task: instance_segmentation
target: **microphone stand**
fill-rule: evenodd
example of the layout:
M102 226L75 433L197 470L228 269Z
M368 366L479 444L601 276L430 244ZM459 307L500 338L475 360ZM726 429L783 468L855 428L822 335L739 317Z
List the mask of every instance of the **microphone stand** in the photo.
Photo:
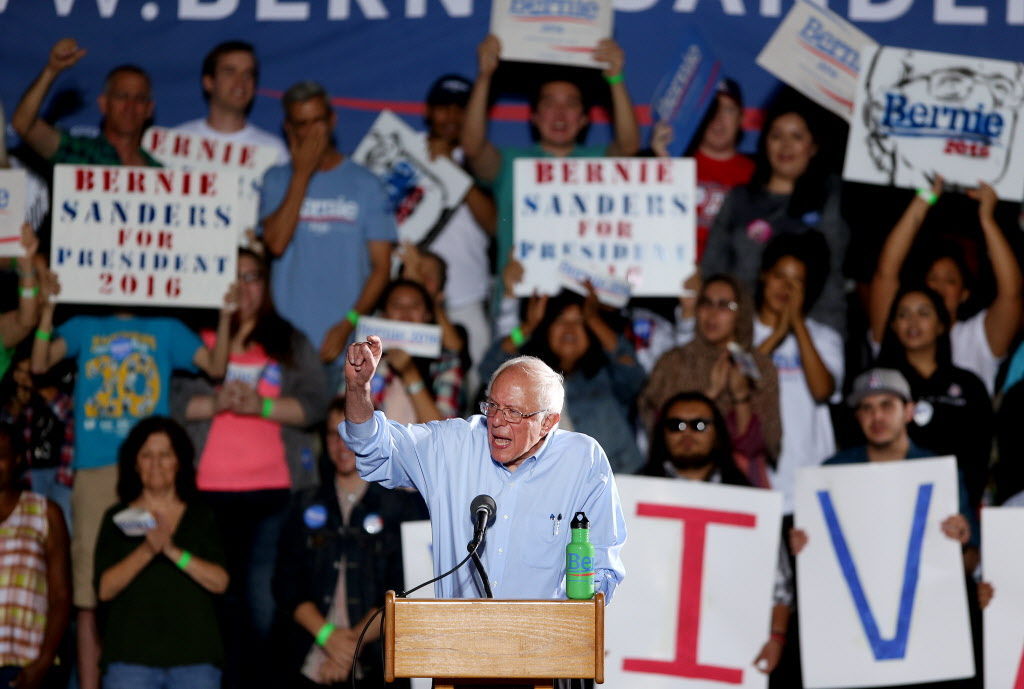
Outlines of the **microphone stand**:
M493 599L493 594L490 586L489 579L481 560L477 553L477 549L475 548L471 550L471 558L476 569L481 579L485 595L485 597Z

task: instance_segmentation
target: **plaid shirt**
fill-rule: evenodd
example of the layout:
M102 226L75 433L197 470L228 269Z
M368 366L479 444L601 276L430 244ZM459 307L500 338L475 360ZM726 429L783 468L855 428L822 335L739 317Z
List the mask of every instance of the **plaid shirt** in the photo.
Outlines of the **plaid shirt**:
M105 165L122 165L119 154L112 144L102 135L94 137L75 136L61 131L58 150L50 160L54 163ZM161 168L161 164L144 150L140 148L140 153L148 166Z
M46 629L48 600L45 554L48 537L47 506L46 497L23 490L14 510L0 526L0 588L3 592L0 602L0 665L24 667L38 658Z

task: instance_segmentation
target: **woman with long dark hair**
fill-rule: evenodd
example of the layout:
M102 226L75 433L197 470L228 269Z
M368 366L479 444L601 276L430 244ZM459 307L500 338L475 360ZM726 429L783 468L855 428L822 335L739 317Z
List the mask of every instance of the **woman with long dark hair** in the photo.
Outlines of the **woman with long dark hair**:
M228 580L223 549L211 510L197 500L192 445L184 429L170 418L154 416L141 420L129 433L118 452L118 503L104 514L95 553L95 580L101 608L102 663L105 689L160 685L174 689L219 689L223 654L214 596L227 590ZM130 509L136 512L129 525L122 515Z
M320 362L308 339L277 313L270 295L267 264L260 255L245 248L239 252L236 303L229 330L229 360L224 383L215 390L203 381L184 383L187 407L183 413L199 451L197 485L214 509L226 536L228 565L233 580L228 599L228 619L237 633L230 636L225 670L227 686L234 686L237 674L246 672L243 653L254 652L268 644L274 611L271 583L279 536L292 492L317 484L317 472L314 458L315 426L322 420L327 398ZM210 331L200 333L211 348L218 336Z
M828 248L819 232L812 231L800 234L784 234L773 239L765 249L755 302L754 341L759 352L771 358L779 376L780 414L784 431L777 469L772 477L772 486L783 493L783 514L791 514L793 510L796 476L799 468L819 465L837 450L828 403L839 399L836 392L841 389L845 366L843 341L838 332L808 315L820 295L828 268Z
M812 313L816 319L845 333L845 299L843 286L842 267L849 239L849 230L840 213L839 179L826 170L821 149L823 142L813 105L803 106L783 104L769 113L760 138L754 174L749 184L732 189L712 226L701 265L702 275L725 273L734 275L750 290L754 289L760 270L761 254L771 237L787 233L801 233L815 228L826 238L830 254L829 271L822 296Z
M635 431L631 418L632 408L645 380L644 370L635 360L633 349L624 336L611 327L601 314L595 293L585 298L567 291L553 297L535 297L530 300L523 324L517 328L514 335L495 342L480 364L480 379L487 380L504 361L521 354L538 357L565 377L565 408L561 410L560 426L595 437L605 450L614 472L633 473L641 467L643 460L635 441Z
M941 296L928 286L902 288L895 296L889 314L878 360L878 366L898 369L908 380L916 404L914 418L908 429L912 442L939 455L955 455L966 485L971 508L978 509L988 477L988 467L993 436L993 410L985 386L976 375L952 364L950 336L952 318Z
M950 242L929 242L929 249L924 258L922 276L926 285L941 295L952 324L949 333L953 360L959 367L975 372L992 395L1001 359L1007 354L1018 331L1021 317L1021 270L1013 250L996 219L997 195L991 186L982 182L978 188L967 192L967 197L977 201L977 220L995 281L995 297L982 308L964 311L979 291L977 277L969 268L961 244ZM928 217L948 226L950 214L959 220L957 205L964 205L965 199L941 199L940 213L930 212L943 193L943 179L938 175L930 189L922 189L912 198L904 213L885 241L871 284L869 314L872 339L879 343L886 326L886 318L900 285L900 279L916 237Z
M668 351L659 359L639 400L639 412L649 433L653 432L654 420L664 401L680 391L698 390L712 399L724 415L733 446L748 462L741 467L752 485L763 488L769 485L768 471L778 456L781 439L778 380L775 368L770 358L756 350L752 351L753 311L751 300L736 280L729 275L714 275L705 281L698 297L696 311L696 335L693 341Z
M465 344L450 322L445 321L442 326L442 340L440 356L436 359L412 356L401 348L389 348L384 354L382 362L371 384L375 408L383 410L390 419L403 423L418 423L457 417L460 413L464 375L462 348ZM399 278L388 284L381 295L378 311L379 316L390 320L421 324L437 324L433 298L421 283L409 279Z

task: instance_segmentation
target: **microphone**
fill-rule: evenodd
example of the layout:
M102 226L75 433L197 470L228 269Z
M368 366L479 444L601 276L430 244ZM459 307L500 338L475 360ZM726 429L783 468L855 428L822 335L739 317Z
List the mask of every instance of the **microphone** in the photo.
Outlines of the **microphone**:
M496 515L496 504L494 500L490 495L482 494L473 499L470 510L471 518L474 523L474 533L473 538L468 547L469 552L475 552L483 541L485 532L488 526L494 522Z

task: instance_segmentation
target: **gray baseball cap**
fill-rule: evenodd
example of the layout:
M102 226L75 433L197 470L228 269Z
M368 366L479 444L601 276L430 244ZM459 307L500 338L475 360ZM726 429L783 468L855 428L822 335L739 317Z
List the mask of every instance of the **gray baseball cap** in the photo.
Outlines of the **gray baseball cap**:
M893 394L901 398L906 402L912 401L912 396L909 384L903 375L895 369L873 368L862 373L854 381L852 390L847 399L849 407L856 407L868 396L880 393L888 393Z

